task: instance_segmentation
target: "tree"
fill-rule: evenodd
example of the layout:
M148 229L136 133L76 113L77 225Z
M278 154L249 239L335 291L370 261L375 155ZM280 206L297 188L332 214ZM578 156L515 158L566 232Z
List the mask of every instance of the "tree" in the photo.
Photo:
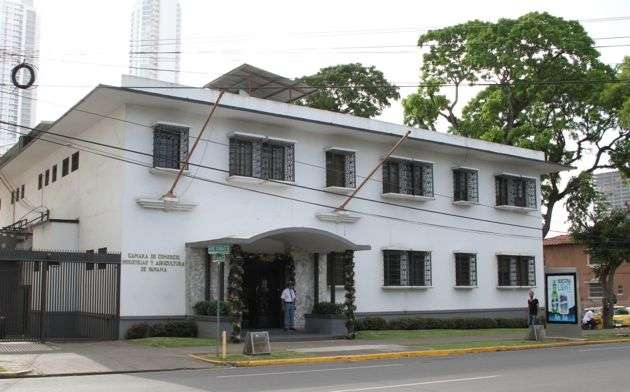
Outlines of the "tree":
M543 151L547 161L564 165L584 164L589 151L594 154L582 172L588 174L599 168L630 164L623 157L630 149L627 145L630 134L628 129L618 128L619 100L605 99L604 92L607 86L616 84L618 76L612 68L600 62L594 43L577 21L569 21L543 13L533 12L516 19L500 19L496 23L473 21L429 32L421 36L418 43L420 47L428 47L421 68L421 82L418 91L403 100L406 124L436 130L438 125L445 122L449 132L475 138ZM557 172L541 177L544 210L543 237L548 233L554 206L579 188L579 173L564 183ZM461 103L462 89L476 83L480 91L467 103ZM445 94L447 84L449 96Z
M602 306L602 316L604 328L613 328L614 305L618 302L615 293L614 279L616 271L624 262L630 262L630 209L611 209L598 193L593 188L590 175L583 175L578 179L579 185L579 193L576 193L569 198L567 204L571 225L570 232L575 241L585 245L593 265L593 271L603 289Z
M377 70L374 66L366 67L359 63L351 63L322 68L318 73L300 78L305 84L318 89L316 92L298 101L297 103L306 106L364 117L373 117L381 114L382 110L390 105L390 101L399 98L398 88L387 81L381 71Z
M619 126L626 130L630 130L630 57L625 57L623 62L617 69L619 83L607 85L603 92L602 97L603 101L619 110ZM630 139L626 137L625 141L621 141L619 145L611 155L611 160L620 170L626 177L630 177Z

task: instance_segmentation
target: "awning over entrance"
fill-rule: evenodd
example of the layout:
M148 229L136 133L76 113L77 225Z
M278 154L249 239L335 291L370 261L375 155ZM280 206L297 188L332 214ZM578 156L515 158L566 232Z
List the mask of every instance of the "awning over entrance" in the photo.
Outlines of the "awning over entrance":
M338 252L349 250L357 251L366 250L370 250L372 246L356 244L345 238L333 233L319 229L303 227L291 227L273 230L250 236L246 235L242 236L231 236L204 241L186 243L186 247L197 248L206 248L210 245L222 244L231 245L240 245L246 248L256 248L261 251L267 249L271 253L274 248L277 252L279 247L295 246L309 252L317 253Z

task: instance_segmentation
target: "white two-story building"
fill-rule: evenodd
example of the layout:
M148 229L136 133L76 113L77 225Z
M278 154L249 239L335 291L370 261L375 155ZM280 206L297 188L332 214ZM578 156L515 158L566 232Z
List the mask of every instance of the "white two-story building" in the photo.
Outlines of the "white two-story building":
M0 218L3 227L46 209L48 218L29 229L33 249L121 252L119 315L122 329L134 322L184 317L193 313L192 307L198 300L227 298L229 262L219 267L208 254L209 245L238 245L244 261L245 326L270 327L280 324L279 293L288 279L295 279L298 298L297 321L300 326L316 301L343 301L343 252L350 251L354 258L357 315L417 315L523 316L529 287L544 300L540 199L540 175L565 169L545 162L541 152L300 106L290 103L311 90L245 64L202 88L167 85L145 79L125 78L124 87L98 86L42 133L2 159L0 169L5 185L0 190ZM174 192L175 198L165 197L220 93L218 89L226 89ZM340 213L336 210L407 130L411 134Z

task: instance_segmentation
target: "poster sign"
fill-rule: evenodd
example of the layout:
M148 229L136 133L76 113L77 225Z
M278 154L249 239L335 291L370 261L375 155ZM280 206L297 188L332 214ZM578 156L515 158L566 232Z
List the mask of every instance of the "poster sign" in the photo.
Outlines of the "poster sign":
M576 273L547 273L546 278L546 322L552 324L578 324L577 307L577 300L576 277Z
M230 252L231 248L230 245L212 245L208 246L208 254L212 256L212 261L222 263L220 262L225 262L227 256Z

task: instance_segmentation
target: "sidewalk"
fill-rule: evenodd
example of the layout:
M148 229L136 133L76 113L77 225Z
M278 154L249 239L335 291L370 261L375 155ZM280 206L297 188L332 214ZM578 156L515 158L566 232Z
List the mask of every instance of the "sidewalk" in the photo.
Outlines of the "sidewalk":
M40 376L151 371L162 371L182 369L200 369L212 367L212 364L193 358L190 354L198 354L211 359L216 352L216 347L204 346L166 348L150 347L131 341L107 341L103 342L68 343L54 343L43 345L36 343L22 343L20 347L13 343L0 343L0 367L12 372L29 371L29 376ZM436 350L484 347L498 342L502 345L514 346L532 343L525 341L526 329L512 330L439 331L394 331L393 336L403 336L396 338L378 339L379 332L363 335L364 339L348 340L299 341L275 342L271 344L274 358L287 358L354 355L406 352L417 350ZM586 336L609 336L613 333L627 336L630 332L628 329L612 331L587 331ZM243 344L229 344L228 349L229 355L234 358L242 357ZM379 335L393 335L388 331Z

